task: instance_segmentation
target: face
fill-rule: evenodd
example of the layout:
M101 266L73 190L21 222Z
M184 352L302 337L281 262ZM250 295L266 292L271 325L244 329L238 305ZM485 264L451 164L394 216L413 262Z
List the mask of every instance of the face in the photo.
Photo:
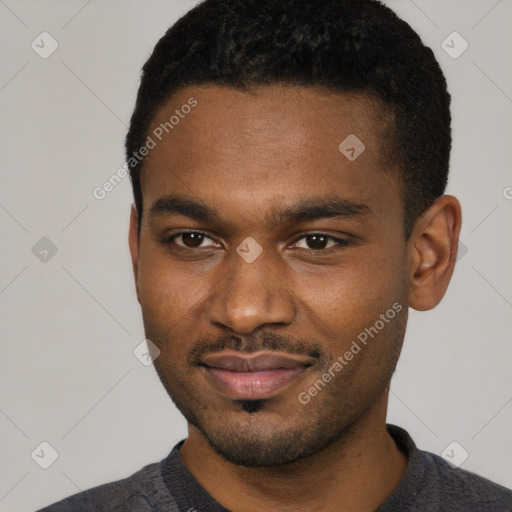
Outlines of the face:
M399 354L405 329L407 305L407 249L404 237L402 193L397 171L382 157L383 117L377 103L362 95L327 94L313 89L281 86L263 87L247 92L215 86L182 89L160 108L149 131L156 144L146 158L142 181L144 206L139 242L132 247L137 288L147 337L161 350L155 365L163 385L188 422L199 430L216 452L235 464L265 466L287 463L324 449L383 401ZM166 130L157 129L179 110L179 121ZM132 218L132 237L136 237L136 218Z

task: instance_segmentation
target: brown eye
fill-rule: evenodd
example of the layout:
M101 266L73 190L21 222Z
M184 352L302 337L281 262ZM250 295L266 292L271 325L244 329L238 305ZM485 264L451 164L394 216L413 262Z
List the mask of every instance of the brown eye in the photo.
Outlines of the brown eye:
M193 249L203 247L213 246L215 243L212 239L205 234L201 232L193 231L195 232L183 232L175 234L168 238L167 243L173 243L179 247L181 247L189 249ZM202 245L206 240L210 240L213 244ZM181 243L177 242L181 240Z
M336 246L344 246L348 245L348 242L325 234L319 233L315 233L302 236L295 244L298 248L303 249L309 249L315 251L320 251L332 248ZM303 240L305 242L301 247L299 244L299 242ZM332 245L328 245L330 241Z
M320 250L325 249L329 238L323 235L309 235L305 237L307 244L311 249Z

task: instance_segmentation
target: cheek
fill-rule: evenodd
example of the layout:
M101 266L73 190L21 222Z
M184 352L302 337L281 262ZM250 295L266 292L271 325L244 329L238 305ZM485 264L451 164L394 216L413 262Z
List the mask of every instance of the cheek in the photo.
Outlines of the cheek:
M190 279L183 273L175 271L171 272L168 261L149 255L146 257L142 257L139 264L139 288L142 313L147 337L156 344L166 357L181 358L186 351L187 345L185 340L194 340L193 326L198 323L193 319L198 297L198 280ZM184 340L179 343L169 343L170 340Z
M358 255L348 259L341 265L331 267L327 273L313 277L297 277L292 285L296 296L300 297L303 304L323 320L338 323L348 328L359 326L362 322L374 320L373 316L383 313L396 301L403 297L404 289L404 267L403 258L400 254L368 249L358 251Z
M361 251L358 258L347 260L346 264L340 267L332 268L328 276L312 279L301 278L295 284L296 297L300 298L304 324L310 333L326 344L325 348L333 359L348 354L350 361L344 369L344 382L360 372L360 368L370 364L378 372L378 366L382 365L381 371L385 373L393 361L387 362L389 358L393 359L395 351L391 349L398 343L403 325L402 316L395 309L405 310L402 257L397 252L376 257L377 251Z
M143 241L140 254L138 276L141 301L146 308L146 314L151 314L157 317L166 317L173 319L181 314L181 309L185 306L190 297L194 282L186 277L187 273L180 271L179 266L170 257L165 255L165 251L159 246L154 243Z

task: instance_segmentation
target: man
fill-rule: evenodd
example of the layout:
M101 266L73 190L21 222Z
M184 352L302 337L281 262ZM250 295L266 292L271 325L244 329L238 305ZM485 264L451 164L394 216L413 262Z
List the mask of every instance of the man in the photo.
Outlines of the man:
M451 147L449 97L443 75L432 53L406 23L376 0L205 0L175 24L160 41L145 66L126 144L135 200L131 215L129 240L137 293L156 370L166 390L189 423L189 435L162 462L148 466L129 478L86 491L43 510L48 511L406 511L512 510L512 492L479 476L450 467L441 457L418 450L405 430L385 424L390 381L404 340L408 308L430 310L443 299L454 268L462 214L456 197L444 195Z

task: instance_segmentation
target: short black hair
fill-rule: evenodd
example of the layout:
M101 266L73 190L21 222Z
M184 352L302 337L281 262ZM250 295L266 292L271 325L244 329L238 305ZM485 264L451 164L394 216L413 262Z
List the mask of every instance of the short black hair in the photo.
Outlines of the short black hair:
M144 161L132 157L144 145L156 111L173 93L188 86L211 84L245 90L250 87L279 84L321 88L340 93L362 93L376 96L393 117L393 128L388 153L400 171L403 193L405 237L409 236L415 221L444 191L447 183L451 145L451 128L450 99L445 78L432 50L423 44L418 34L389 8L377 0L204 0L177 21L158 42L142 70L141 82L126 141L126 153L140 225L143 211L141 176Z

